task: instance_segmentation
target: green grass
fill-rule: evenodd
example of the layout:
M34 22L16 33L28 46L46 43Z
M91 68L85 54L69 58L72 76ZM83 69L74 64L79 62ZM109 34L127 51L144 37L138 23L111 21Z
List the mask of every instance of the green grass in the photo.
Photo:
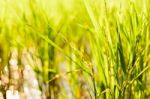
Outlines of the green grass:
M84 98L101 99L145 99L150 97L149 83L150 51L150 15L149 0L113 0L115 1L107 0L42 0L44 1L39 0L5 1L1 0L0 3L1 8L0 13L0 70L2 75L5 66L9 66L9 61L12 48L16 48L19 52L19 56L23 55L23 51L25 48L32 57L33 61L28 60L28 62L34 70L39 83L40 90L49 98L72 99L80 99ZM40 64L36 63L38 59L42 63ZM20 61L18 65L21 66L23 65ZM22 58L18 57L18 62Z

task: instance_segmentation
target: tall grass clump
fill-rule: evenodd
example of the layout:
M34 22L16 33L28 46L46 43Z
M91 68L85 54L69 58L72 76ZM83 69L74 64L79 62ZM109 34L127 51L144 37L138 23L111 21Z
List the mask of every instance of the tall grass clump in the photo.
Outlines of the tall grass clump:
M91 19L93 26L95 34L90 34L89 38L91 42L93 57L94 58L97 65L97 67L96 71L98 70L97 76L99 76L100 81L97 82L97 86L101 87L100 88L100 93L99 97L112 98L145 98L146 96L145 91L146 71L148 70L149 66L149 62L143 60L147 60L149 56L149 49L147 43L148 45L149 39L149 33L146 27L148 28L148 23L147 19L148 7L146 1L140 2L141 1L137 2L132 1L126 2L123 1L117 2L111 5L114 2L104 1L104 9L100 12L102 13L98 13L98 19L92 8L90 4L90 3L85 0L84 1L85 5L88 14ZM141 4L143 5L138 5ZM146 43L144 42L147 41Z
M5 98L7 95L7 91L11 89L19 92L20 97L26 97L25 99L29 97L26 90L29 88L30 94L32 97L38 96L43 99L121 99L145 99L150 97L150 82L149 78L150 56L150 15L149 0L98 0L42 0L44 1L39 0L5 1L1 0L0 3L1 8L0 13L0 83L0 92ZM31 78L31 82L26 78Z

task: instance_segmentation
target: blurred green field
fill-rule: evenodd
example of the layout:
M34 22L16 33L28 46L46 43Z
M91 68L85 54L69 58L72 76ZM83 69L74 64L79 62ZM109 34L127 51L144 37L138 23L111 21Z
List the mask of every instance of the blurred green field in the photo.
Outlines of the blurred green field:
M16 99L7 97L7 90L14 90L19 92L19 99L32 99L37 93L40 97L35 99L150 99L150 69L149 71L150 63L150 0L0 0L0 92L6 99ZM32 98L27 95L27 87L39 90L32 94Z

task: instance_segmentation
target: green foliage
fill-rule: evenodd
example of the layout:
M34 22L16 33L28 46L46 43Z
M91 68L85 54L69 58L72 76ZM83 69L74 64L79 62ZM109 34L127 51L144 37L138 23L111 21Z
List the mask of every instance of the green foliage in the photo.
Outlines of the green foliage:
M149 84L148 86L149 81L150 53L150 15L149 0L113 0L115 1L107 0L36 0L25 0L19 1L15 0L10 2L2 0L0 4L2 8L0 12L0 71L2 72L4 67L9 64L9 55L13 46L20 51L27 49L33 58L41 60L41 65L35 63L38 61L29 62L36 74L41 91L49 98L55 97L64 99L69 98L82 99L86 98L105 99L144 99L150 96ZM33 53L30 53L31 48L35 49Z

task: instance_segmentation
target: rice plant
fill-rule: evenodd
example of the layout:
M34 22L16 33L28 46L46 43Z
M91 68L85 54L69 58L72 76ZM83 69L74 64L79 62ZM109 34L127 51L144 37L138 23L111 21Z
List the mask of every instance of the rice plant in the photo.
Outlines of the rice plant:
M33 99L31 98L40 99L150 99L150 80L149 76L150 58L150 13L149 0L41 0L24 0L20 1L14 0L0 0L0 79L0 98L7 99Z

